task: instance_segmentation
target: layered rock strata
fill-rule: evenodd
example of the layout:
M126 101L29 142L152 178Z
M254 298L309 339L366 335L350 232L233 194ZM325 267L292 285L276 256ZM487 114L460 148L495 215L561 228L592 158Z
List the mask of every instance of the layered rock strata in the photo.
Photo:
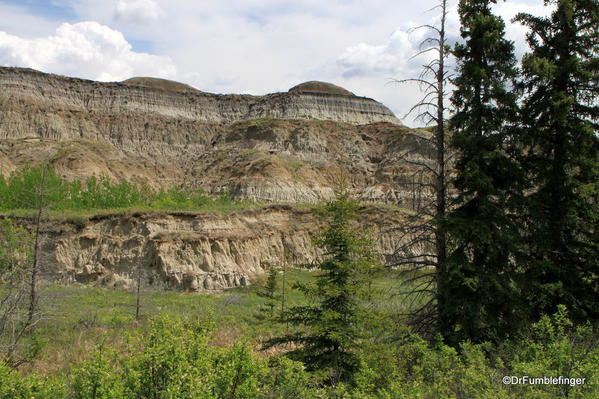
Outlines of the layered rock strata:
M282 93L259 96L209 94L175 82L140 77L121 83L102 83L53 75L17 68L0 68L0 174L6 175L23 166L47 161L67 180L99 176L145 184L155 189L177 186L200 188L213 195L226 194L236 199L290 203L312 203L331 198L336 187L343 184L364 202L392 204L417 210L430 194L426 190L433 153L430 144L430 132L406 128L381 103L354 95L343 88L320 82L307 82ZM319 253L311 241L321 222L305 208L276 205L224 215L207 213L96 217L82 227L72 223L53 224L46 228L42 258L44 273L53 279L66 282L98 283L128 287L140 269L146 286L202 291L218 290L250 283L255 276L282 262L284 252L292 255L299 264L317 261ZM402 213L383 207L370 207L359 223L372 231L380 255L389 256L398 245L399 238L392 232L402 221Z
M263 208L235 212L226 216L212 213L183 213L97 217L82 227L71 223L51 224L44 229L43 252L41 267L46 277L63 282L94 283L125 288L131 287L140 271L144 285L149 287L196 291L211 291L250 284L254 277L273 267L280 267L286 255L292 259L291 265L316 262L321 254L312 241L322 223L310 210L285 206L270 206ZM367 207L358 222L361 227L370 231L374 239L375 249L381 254L391 254L398 244L398 236L392 230L402 219L402 213L385 208Z
M261 96L239 95L220 95L201 92L179 83L146 78L134 78L122 83L105 83L42 73L29 69L0 67L0 106L6 114L0 122L5 135L9 132L11 138L31 136L31 117L39 124L49 125L45 137L72 139L77 132L74 125L56 120L55 114L69 114L76 118L77 113L98 113L106 115L135 114L169 117L214 124L230 123L241 120L267 117L279 119L310 119L329 120L354 124L365 124L379 122L401 123L387 107L371 99L336 90L334 85L322 83L322 87L331 89L310 90L313 85L307 84L303 90L301 85L285 93L278 93ZM29 109L31 115L22 115L23 106Z

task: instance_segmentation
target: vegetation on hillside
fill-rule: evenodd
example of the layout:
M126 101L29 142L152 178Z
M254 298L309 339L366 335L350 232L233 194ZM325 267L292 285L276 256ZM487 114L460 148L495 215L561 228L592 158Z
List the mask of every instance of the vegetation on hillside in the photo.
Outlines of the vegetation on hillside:
M443 263L435 263L434 275L420 269L431 261L412 261L412 275L378 268L369 241L349 223L358 208L344 193L322 208L323 230L315 242L323 252L315 270L284 270L284 284L278 284L278 268L273 268L265 282L216 295L146 292L139 310L134 293L81 286L27 285L27 276L35 274L39 246L30 233L4 219L0 229L0 398L219 398L300 398L473 398L599 398L598 242L599 182L598 89L599 16L595 0L549 0L555 7L546 19L523 14L516 18L528 27L531 50L518 70L512 43L505 39L505 22L492 12L496 0L459 0L462 41L450 51L457 62L454 84L451 148L457 153L451 201L425 224L429 236L443 239ZM174 188L157 192L104 178L65 182L49 169L29 168L0 181L0 210L38 209L38 225L41 209L70 210L124 209L137 206L158 209L201 209L229 198L212 199L200 191ZM413 317L427 307L435 311L421 335L412 331ZM49 298L37 308L47 316L32 320L31 311L36 288ZM407 286L405 298L388 294L394 286Z
M192 210L233 207L235 203L227 194L212 198L200 189L191 189L186 187L165 189L156 191L146 186L133 184L126 181L113 181L105 176L97 177L92 176L83 181L79 180L68 181L57 176L54 170L46 165L34 167L26 167L18 170L6 179L0 175L0 211L36 209L36 192L43 188L46 192L44 199L48 209L60 212L77 211L133 209L178 210Z

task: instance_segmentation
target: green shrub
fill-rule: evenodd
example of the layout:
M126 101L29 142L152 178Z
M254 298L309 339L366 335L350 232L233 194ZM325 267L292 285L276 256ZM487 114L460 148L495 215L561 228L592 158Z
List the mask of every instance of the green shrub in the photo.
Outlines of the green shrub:
M137 343L141 350L132 354L126 361L121 372L133 397L146 398L210 398L211 386L210 381L214 379L213 354L208 345L207 330L197 323L186 323L179 319L167 317L151 320L151 325L146 334L138 338Z
M72 390L74 399L124 399L128 397L126 388L123 380L117 371L117 353L113 350L102 345L93 352L88 360L74 370L72 377Z
M529 336L517 342L511 342L507 348L503 348L509 363L510 375L536 377L551 377L584 378L586 383L574 386L568 384L550 385L520 385L512 387L515 394L520 397L544 399L559 397L569 397L589 399L599 397L599 335L597 329L589 325L574 326L569 319L565 306L561 305L553 316L544 316L532 328Z
M43 378L35 374L24 376L12 369L4 363L0 361L0 399L59 399L67 397L67 392L66 385L60 381L52 379Z
M7 179L0 175L0 210L31 209L38 209L40 205L47 209L53 209L59 211L140 208L163 209L195 209L208 207L213 205L217 207L228 207L234 202L227 194L213 199L200 189L180 188L175 187L155 191L146 185L137 185L124 181L114 182L105 176L97 177L92 176L84 181L76 180L69 182L58 177L52 168L41 166L33 168L24 168L14 173Z

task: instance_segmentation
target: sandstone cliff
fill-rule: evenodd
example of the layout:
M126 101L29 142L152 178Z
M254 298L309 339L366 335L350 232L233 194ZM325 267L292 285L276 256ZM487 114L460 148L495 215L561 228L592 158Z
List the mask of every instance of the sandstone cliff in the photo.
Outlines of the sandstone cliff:
M369 98L358 97L349 92L339 90L333 85L322 83L320 90L315 90L313 82L298 86L286 93L278 93L261 96L239 95L221 95L205 93L180 83L148 78L133 78L121 83L104 83L43 73L29 69L0 67L0 90L3 110L11 115L11 119L4 118L3 123L11 123L6 127L11 133L11 137L25 137L30 135L31 119L20 119L19 105L25 105L29 112L34 111L33 117L41 122L45 116L51 123L53 115L64 113L76 114L81 112L114 115L126 113L182 118L192 121L211 123L229 123L241 120L268 117L280 119L309 119L330 120L355 124L382 122L400 123L390 110L383 105ZM50 123L47 137L67 139L77 137L76 126L65 122L63 126Z
M44 229L43 252L41 267L46 277L65 282L96 283L125 288L133 285L139 266L143 277L143 284L151 287L203 291L217 290L250 284L252 279L272 267L281 267L285 253L293 259L292 264L316 262L320 254L312 240L322 223L309 209L275 205L251 210L238 211L228 215L203 213L140 214L136 215L95 217L83 227L70 223L50 223ZM402 221L402 213L388 208L367 207L357 223L373 235L376 250L383 256L392 253L397 244L398 237L392 228Z
M427 170L434 154L429 143L430 132L402 126L388 109L374 100L358 97L342 88L322 82L307 82L282 93L260 96L208 94L176 82L140 77L121 83L102 83L47 74L19 68L0 68L0 174L7 175L21 166L47 161L66 179L81 179L99 175L141 183L157 188L183 185L202 189L214 195L226 193L234 198L281 203L312 203L331 198L335 187L343 181L358 199L372 203L386 203L405 208L419 208L429 194L425 184L432 178ZM240 212L227 216L212 214L175 214L99 217L82 227L69 223L47 229L43 255L44 266L51 278L66 281L97 282L126 287L140 264L145 284L192 290L214 290L245 284L272 265L280 264L284 250L295 255L299 262L312 262L318 255L310 239L319 226L317 218L301 208L276 205L262 209ZM401 223L401 213L379 207L364 216L360 224L373 230L380 254L390 254L398 240L388 229Z
M103 174L113 178L148 184L155 188L184 184L202 188L210 193L229 192L236 198L288 202L312 202L329 198L341 178L348 177L356 196L371 202L388 202L411 207L416 201L413 160L422 161L426 141L422 140L415 146L412 138L422 133L402 126L387 108L373 100L357 97L345 89L323 82L307 82L282 93L264 96L218 95L203 93L181 83L149 78L137 78L121 83L102 83L47 74L27 69L0 68L0 173L6 175L22 165L50 160L62 176L71 179ZM397 143L408 143L404 148L398 148Z

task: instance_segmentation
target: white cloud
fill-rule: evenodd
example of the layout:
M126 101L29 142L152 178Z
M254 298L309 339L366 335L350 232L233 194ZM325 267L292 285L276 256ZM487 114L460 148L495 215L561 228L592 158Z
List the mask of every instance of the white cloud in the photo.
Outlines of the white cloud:
M167 57L134 52L131 46L120 32L95 22L81 22L73 24L64 23L57 28L55 34L48 37L27 39L0 32L0 64L6 66L14 66L29 67L43 71L104 81L113 81L122 80L133 76L146 75L170 78L175 76L176 70L171 60Z
M338 82L348 88L357 87L356 93L363 92L370 93L376 99L387 103L401 118L421 97L417 87L400 86L394 85L383 87L375 81L412 78L417 77L422 70L422 65L427 63L435 53L431 52L412 58L420 49L419 45L431 33L424 29L411 30L419 24L406 22L383 42L363 42L349 46L337 55L314 69L313 74L320 74L330 79L338 79ZM514 42L516 55L519 59L528 50L525 39L526 28L511 21L517 13L526 12L535 15L549 15L551 8L538 4L531 5L524 2L501 2L495 8L495 12L504 19L506 26L506 37ZM453 45L459 38L459 19L457 8L454 6L449 8L446 23L447 44ZM430 15L420 23L426 23L439 27L439 17ZM453 67L451 59L448 64L448 68Z
M424 59L410 59L426 32L408 33L408 28L419 24L408 21L431 22L437 11L424 12L437 4L437 0L371 0L367 1L343 0L225 0L51 0L71 13L71 20L92 20L120 31L135 48L161 55L156 57L127 50L117 51L117 57L96 56L96 61L83 62L81 54L72 63L76 66L69 69L62 62L41 62L40 57L32 51L25 51L14 45L9 51L0 44L0 62L29 66L34 61L42 70L92 78L108 75L113 79L143 74L171 78L190 84L202 90L223 93L239 93L262 94L275 91L283 91L306 80L324 80L344 87L358 95L370 97L383 102L401 117L421 96L416 86L389 84L390 78L399 79L413 77L419 73ZM521 55L526 49L523 38L524 28L508 21L517 11L531 11L537 15L543 8L541 0L516 0L498 3L495 10L506 19L508 37L516 41L517 54ZM0 19L0 30L20 38L43 37L48 40L52 31L25 31L16 24L9 25ZM449 16L449 24L452 31L451 42L458 38L458 15L454 10ZM17 53L17 57L7 55L7 51ZM95 52L102 54L109 52L105 49Z
M336 58L334 64L336 71L328 72L333 74L340 73L343 78L349 79L354 77L383 76L389 78L398 76L419 67L422 59L415 60L413 57L418 51L418 45L426 36L426 32L420 30L412 32L406 27L397 30L389 37L385 43L380 45L363 43L347 48L343 53Z
M143 23L160 19L160 18L164 17L164 10L153 0L119 0L115 6L115 18L126 22L137 23Z

